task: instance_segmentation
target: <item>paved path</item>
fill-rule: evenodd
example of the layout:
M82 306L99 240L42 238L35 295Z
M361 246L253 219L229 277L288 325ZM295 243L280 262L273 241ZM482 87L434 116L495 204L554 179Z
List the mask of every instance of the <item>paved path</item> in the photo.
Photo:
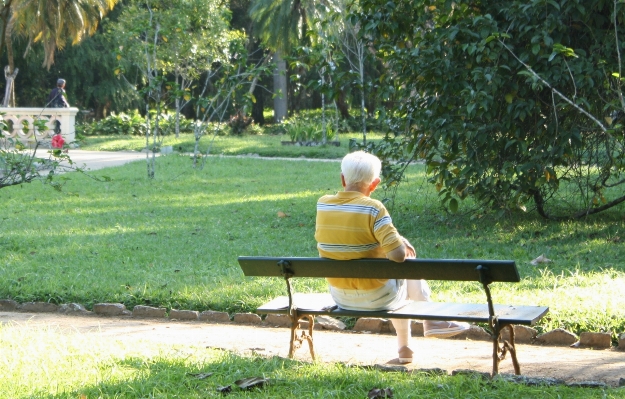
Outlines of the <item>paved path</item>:
M130 151L121 151L117 152L111 151L89 151L70 149L68 154L73 162L80 167L86 167L87 170L95 170L107 167L117 166L132 162L143 160L144 162L146 159L146 153ZM47 157L49 149L37 151L37 155L43 156ZM42 151L42 155L38 152Z
M182 322L165 319L140 319L129 317L102 317L92 314L81 316L46 313L0 312L0 322L5 328L54 330L64 335L73 334L92 337L99 340L120 340L126 342L148 341L158 343L220 348L244 354L257 353L266 356L288 357L289 329L266 326L254 326L231 323L209 323L197 321ZM518 357L523 375L530 377L547 377L560 379L568 383L597 381L618 387L620 379L625 378L625 351L580 349L532 345L517 345ZM388 334L372 334L348 332L314 331L315 349L319 360L323 362L339 362L363 365L378 365L397 366L395 336ZM440 368L450 373L454 370L467 369L483 372L490 372L492 365L492 344L487 341L478 341L413 337L411 345L416 354L414 363L405 366L409 369L423 369ZM305 361L310 361L308 349L305 345L296 352L296 358ZM500 373L514 373L509 357L500 364Z

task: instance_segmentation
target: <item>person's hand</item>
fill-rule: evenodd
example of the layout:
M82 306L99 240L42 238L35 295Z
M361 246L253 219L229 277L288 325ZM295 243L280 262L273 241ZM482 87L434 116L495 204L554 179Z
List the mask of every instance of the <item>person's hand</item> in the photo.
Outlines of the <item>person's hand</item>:
M415 248L411 245L409 241L403 237L402 236L402 240L405 246L406 250L406 259L415 259L416 257L416 252Z

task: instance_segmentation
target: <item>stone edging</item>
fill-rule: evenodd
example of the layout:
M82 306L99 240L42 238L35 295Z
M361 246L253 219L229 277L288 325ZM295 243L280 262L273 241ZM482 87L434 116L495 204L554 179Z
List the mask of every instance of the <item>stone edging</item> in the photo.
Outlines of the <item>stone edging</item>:
M102 316L127 316L137 318L166 318L179 321L232 322L242 324L261 324L279 327L290 327L291 322L289 317L284 314L268 314L264 320L257 314L251 313L235 313L231 320L229 313L210 310L201 312L192 310L183 310L171 309L168 313L167 308L136 305L131 312L122 303L98 303L93 306L93 311L88 311L83 305L74 303L58 305L46 302L26 302L21 304L13 300L0 300L0 311L37 312L85 315L94 314ZM515 339L516 343L544 345L565 346L576 348L612 349L611 334L602 332L583 332L578 336L564 329L557 329L538 335L535 329L517 324L514 328ZM386 333L394 333L392 323L385 319L367 318L359 318L353 328L353 332ZM315 329L326 330L345 330L346 326L339 320L326 316L316 316L315 321ZM491 340L490 336L485 330L478 326L472 324L471 329L449 339ZM423 327L421 322L412 321L412 336L423 336ZM625 333L620 333L617 349L625 351Z

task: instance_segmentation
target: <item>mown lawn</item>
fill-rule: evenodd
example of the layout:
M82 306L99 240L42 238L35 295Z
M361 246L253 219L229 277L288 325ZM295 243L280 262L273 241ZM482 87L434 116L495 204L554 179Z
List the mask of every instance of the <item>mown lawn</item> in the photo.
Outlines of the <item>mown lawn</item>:
M89 399L178 398L192 399L207 398L367 398L368 392L374 388L390 390L394 398L455 398L496 399L519 398L615 399L623 397L623 388L578 388L563 386L528 386L509 382L499 378L491 381L473 376L447 376L424 373L385 372L368 368L340 364L308 363L275 357L243 356L222 350L192 346L156 344L152 342L136 342L128 343L112 338L94 339L94 335L65 334L53 329L0 327L0 365L3 370L3 377L0 381L0 397L15 399ZM262 382L246 390L240 387L244 380L256 377Z
M155 180L147 179L144 161L92 173L110 176L111 182L100 182L76 173L63 176L68 179L62 194L38 183L1 190L4 206L0 211L2 223L0 297L24 301L79 302L89 307L98 302L122 302L129 308L139 304L179 309L212 310L232 312L251 311L268 298L284 293L284 282L279 279L243 277L236 260L239 255L295 256L317 256L313 234L316 198L340 189L339 162L249 158L209 157L204 169L192 169L189 156L171 155L158 158ZM466 202L458 214L450 215L438 208L435 190L426 184L422 165L409 168L406 181L400 188L391 211L400 232L411 240L422 258L515 259L522 275L521 284L493 284L494 299L501 303L550 306L550 314L537 326L540 331L561 327L576 333L584 331L607 331L616 336L625 330L623 287L625 283L622 236L624 216L617 210L582 221L559 223L545 221L532 214L515 214L501 219L489 214L461 214L472 205ZM478 283L433 282L434 300L469 302L485 300ZM313 279L295 282L296 291L326 291L325 281ZM552 260L548 263L530 264L540 254ZM376 190L375 197L384 198L384 192Z
M209 156L203 169L194 169L189 155L170 155L157 158L156 179L147 179L145 161L90 173L94 176L108 176L111 180L103 183L77 173L64 174L65 185L62 193L37 183L0 190L2 231L0 238L0 297L22 301L79 302L90 308L97 302L123 302L129 309L138 304L183 309L247 312L273 296L284 294L284 282L280 279L244 278L235 259L240 255L316 256L314 233L315 202L320 195L340 190L338 159L348 148L319 148L319 158L336 158L332 161ZM338 364L305 363L278 358L246 357L207 348L100 341L43 328L24 330L0 324L0 365L5 372L0 385L1 398L190 398L221 397L224 386L233 388L228 397L315 398L365 398L371 388L391 388L396 398L623 398L623 389L594 389L520 385L500 380L490 381L473 378L384 372ZM496 302L550 306L550 313L537 328L542 332L559 326L577 333L584 331L624 332L625 280L622 233L625 216L620 209L583 221L559 223L545 221L533 214L513 214L502 218L491 214L468 212L474 204L463 202L459 214L451 215L439 208L435 190L425 183L424 167L416 165L408 169L407 178L390 209L399 230L412 241L422 258L515 259L522 275L521 284L492 284ZM431 282L435 301L484 301L484 294L477 283ZM260 154L262 136L233 140L212 154ZM316 279L294 281L295 291L326 291L325 281ZM251 377L267 378L262 388L239 389L234 381ZM279 152L272 156L314 158L301 147L295 155L275 144L262 144ZM93 147L104 149L132 149L128 139L114 145L94 142ZM543 253L551 262L533 265L531 261ZM378 190L373 196L382 199L386 194Z

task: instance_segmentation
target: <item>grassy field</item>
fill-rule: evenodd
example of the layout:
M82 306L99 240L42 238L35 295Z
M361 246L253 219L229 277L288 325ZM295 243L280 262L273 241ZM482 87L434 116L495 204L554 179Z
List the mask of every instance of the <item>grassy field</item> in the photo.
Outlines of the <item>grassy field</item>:
M283 280L266 278L244 278L235 259L240 255L315 256L314 225L316 198L340 190L339 162L267 160L252 158L210 157L202 170L192 168L189 156L170 155L158 160L155 180L147 180L144 162L93 172L111 177L111 182L99 182L78 174L69 174L63 194L36 183L0 191L4 205L0 212L2 222L0 298L11 298L20 301L81 302L89 308L97 302L122 302L130 309L137 304L199 310L210 309L231 312L251 311L268 298L284 293ZM561 327L576 333L584 331L609 331L615 336L625 330L624 307L625 267L622 262L624 217L618 210L583 221L561 223L547 222L534 215L517 214L506 218L449 215L438 209L435 190L424 183L424 169L419 164L410 168L391 211L398 229L415 245L421 258L515 259L523 277L521 284L493 284L494 300L503 303L550 306L550 312L538 327L540 331ZM469 302L485 300L478 283L432 282L434 300ZM325 281L319 280L295 281L296 291L326 291ZM529 262L543 254L552 262L533 265ZM385 193L378 191L374 195L381 199Z
M324 146L309 146L283 145L282 142L289 142L291 138L282 134L265 134L263 135L224 136L206 136L201 139L199 149L203 153L222 155L255 155L273 157L284 157L295 158L299 157L314 158L332 158L339 159L343 157L348 150L349 138L356 138L361 140L362 136L358 134L343 134L338 138L339 146L330 145ZM80 142L80 148L86 150L110 151L127 150L139 151L147 147L145 137L135 136L90 136ZM172 146L176 152L185 153L193 153L195 142L193 135L189 134L181 134L178 139L173 135L165 136L162 145L167 146ZM380 133L370 133L367 139L378 140L383 137Z
M339 364L307 363L275 357L267 358L258 356L242 357L229 352L200 347L165 345L136 342L130 344L111 339L95 339L72 334L71 337L51 329L26 330L0 326L0 349L4 355L0 359L4 377L0 381L0 397L15 399L80 399L183 398L188 399L211 398L346 398L366 398L371 388L391 389L394 398L465 398L494 399L521 398L614 399L623 397L623 389L576 388L563 386L525 386L498 379L490 381L468 376L445 376L422 373L392 373ZM261 386L243 389L235 382L259 376L264 382ZM221 393L227 386L232 390L229 394Z
M273 296L285 294L282 279L244 278L235 259L241 255L294 256L317 256L313 234L316 198L340 190L339 165L336 161L209 157L204 169L194 169L188 156L170 155L157 158L156 179L148 180L144 161L93 172L97 176L109 176L111 181L99 182L78 173L69 173L63 193L36 183L1 190L0 297L20 301L79 302L90 308L97 302L122 302L130 309L137 304L183 309L247 312ZM0 383L1 398L188 398L221 397L216 388L233 385L232 397L314 398L344 398L365 397L370 389L391 387L397 398L537 398L623 398L623 389L593 389L523 386L502 381L487 382L471 378L387 373L341 365L311 364L276 358L244 357L210 349L87 341L43 329L26 332L0 324L0 365L6 372ZM623 236L625 216L621 209L583 221L561 223L547 222L532 214L515 214L502 219L492 215L463 213L473 205L464 202L458 214L452 216L439 209L435 190L426 184L423 166L412 166L391 210L396 225L424 258L514 259L523 277L520 284L492 284L495 302L550 306L550 312L537 328L541 331L562 327L576 333L587 331L625 332L625 276ZM464 302L485 301L478 283L450 283L431 281L435 300ZM228 152L236 146L236 139L215 153L259 153L253 143L265 136L244 137L238 151ZM246 391L235 387L234 380L258 375L272 381L263 388ZM323 279L295 280L295 291L326 292ZM551 262L532 265L531 260L544 254ZM344 145L328 158L339 158L347 151ZM289 154L290 148L273 155L300 157L307 154ZM82 148L107 148L104 140ZM207 379L196 378L196 373L213 373ZM116 144L118 149L129 149L129 142ZM385 193L379 190L373 195L381 200Z

